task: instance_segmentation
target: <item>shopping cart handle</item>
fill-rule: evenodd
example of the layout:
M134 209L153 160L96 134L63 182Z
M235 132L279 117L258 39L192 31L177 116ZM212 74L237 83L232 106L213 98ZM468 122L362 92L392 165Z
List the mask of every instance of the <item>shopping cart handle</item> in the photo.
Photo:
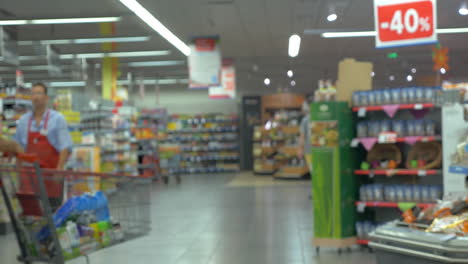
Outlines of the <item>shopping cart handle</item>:
M39 160L37 155L35 154L22 153L18 153L17 156L18 159L25 162L32 163L33 163Z

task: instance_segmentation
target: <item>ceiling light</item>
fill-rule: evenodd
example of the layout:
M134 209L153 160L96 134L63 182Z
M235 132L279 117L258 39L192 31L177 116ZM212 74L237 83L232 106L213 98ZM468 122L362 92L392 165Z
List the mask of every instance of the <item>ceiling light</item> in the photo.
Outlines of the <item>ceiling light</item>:
M407 78L408 83L409 82L413 81L413 76L412 75L408 75Z
M94 17L92 18L75 18L53 19L44 19L22 20L0 20L0 26L13 25L44 24L63 24L86 23L90 23L113 22L117 22L121 20L121 18L119 17Z
M292 75L294 75L292 70L288 70L287 72L287 76L291 78L294 76Z
M295 57L299 54L301 39L297 34L293 34L289 39L289 46L288 53L290 57Z
M120 42L141 42L150 40L150 37L146 36L142 36L144 37L122 37L100 38L94 38L72 39L67 39L49 40L27 41L18 41L18 44L23 46L30 45L44 44L45 45L50 44L54 45L69 44L90 44L97 43Z
M371 72L370 76L371 74L371 77L375 77L375 72Z
M414 75L417 71L417 69L416 68L412 68L411 71Z
M447 72L445 68L441 68L440 71L441 74L446 74L446 72Z
M265 78L264 80L264 84L267 86L269 86L271 82L272 81L268 78Z
M190 47L183 42L166 27L157 19L146 9L139 3L135 0L120 0L126 7L132 11L142 20L169 42L182 52L184 55L188 56L190 53Z
M390 75L389 78L390 81L394 81L395 80L395 76L394 75Z
M296 81L292 80L290 83L292 87L293 85L293 88L296 84Z
M354 32L350 31L348 32L325 32L320 35L324 38L343 38L362 37L374 37L377 35L375 31L356 31ZM436 33L439 34L445 34L464 33L468 33L468 28L447 28L443 29L436 29ZM307 33L307 30L303 31Z
M185 63L185 61L145 61L143 62L132 62L128 63L128 66L131 67L143 67L162 66L167 66L184 65Z
M335 13L331 14L327 16L327 20L330 22L336 21L338 16L336 15L338 14L333 14Z
M466 3L463 3L460 8L458 12L459 12L460 15L464 16L468 15L468 9Z

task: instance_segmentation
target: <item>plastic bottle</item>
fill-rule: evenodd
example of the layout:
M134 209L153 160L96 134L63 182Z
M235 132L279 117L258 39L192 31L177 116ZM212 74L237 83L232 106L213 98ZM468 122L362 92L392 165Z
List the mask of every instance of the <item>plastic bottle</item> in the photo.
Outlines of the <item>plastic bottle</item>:
M109 222L105 221L100 221L102 222L98 222L97 224L99 231L100 239L102 247L103 246L107 246L109 245L111 241L110 228Z
M68 221L66 226L66 230L68 234L70 239L70 243L71 247L76 247L80 245L80 237L79 232L77 226L74 222L70 221Z

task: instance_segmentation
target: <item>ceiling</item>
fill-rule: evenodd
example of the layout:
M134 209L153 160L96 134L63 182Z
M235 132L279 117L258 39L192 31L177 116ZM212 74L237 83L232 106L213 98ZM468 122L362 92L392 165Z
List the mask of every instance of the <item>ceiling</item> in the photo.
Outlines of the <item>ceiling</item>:
M330 29L355 30L373 30L373 0L367 0L170 0L138 0L143 5L174 33L186 42L193 36L220 35L223 57L235 59L238 75L238 89L244 92L263 92L289 86L289 79L286 74L287 69L293 69L297 86L289 89L293 91L313 91L317 85L317 80L321 78L336 79L337 64L342 58L349 57L374 62L376 86L399 85L403 84L412 67L416 67L418 71L415 77L432 74L431 46L419 46L394 49L376 50L373 38L325 39L318 35L303 34L304 30ZM118 44L118 51L137 51L172 50L171 55L158 57L120 58L123 77L128 72L147 78L162 77L188 78L186 66L130 68L125 64L132 61L177 60L186 60L184 56L137 18L117 0L87 0L75 1L53 0L30 1L18 0L2 0L0 11L0 19L64 18L79 17L120 16L124 18L116 24L117 36L152 36L151 40L146 42L122 43ZM100 37L98 24L69 24L67 25L38 25L18 26L20 40L38 40ZM468 52L464 51L468 38L468 34L439 35L440 43L450 49L450 64L452 69L447 76L460 79L468 75ZM468 16L458 16L458 9L462 0L440 0L438 4L438 18L439 28L460 27L468 27ZM59 45L60 54L101 52L101 44L83 44L79 45ZM287 56L288 38L293 32L302 35L302 42L299 56L293 59ZM25 80L51 80L46 71L25 71ZM330 23L325 19L333 7L339 16L337 21ZM20 55L35 55L32 47L20 46ZM386 53L397 51L401 57L395 60L386 59ZM45 61L22 61L20 65L44 65ZM269 77L273 82L268 88L263 85L264 77ZM7 79L13 76L13 71L9 73L2 71L0 77ZM388 75L395 75L396 81L391 84L388 80ZM99 59L90 59L90 63L100 63ZM70 79L70 75L64 75L61 80Z

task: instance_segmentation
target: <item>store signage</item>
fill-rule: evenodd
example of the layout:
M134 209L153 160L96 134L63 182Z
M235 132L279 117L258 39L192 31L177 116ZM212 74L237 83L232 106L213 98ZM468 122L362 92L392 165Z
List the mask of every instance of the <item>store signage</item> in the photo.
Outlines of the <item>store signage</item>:
M232 60L223 60L223 64L221 74L221 86L209 87L209 98L214 99L231 99L235 98L236 94L236 73L234 65Z
M219 46L219 37L201 37L199 38L194 38L190 46L191 52L188 57L189 77L189 88L195 89L200 88L207 88L215 86L220 86L221 82L221 77L222 63L221 54Z
M436 7L436 0L374 0L375 29L377 33L376 40L376 47L381 48L436 43L437 39L436 28L437 24Z
M17 46L17 32L11 29L8 29L8 30L4 27L0 27L0 61L10 64L14 65L18 65L19 63L18 53Z
M62 73L61 62L59 53L57 49L51 45L47 45L46 49L46 53L48 66L48 71L50 76L54 77L58 77L62 75Z

